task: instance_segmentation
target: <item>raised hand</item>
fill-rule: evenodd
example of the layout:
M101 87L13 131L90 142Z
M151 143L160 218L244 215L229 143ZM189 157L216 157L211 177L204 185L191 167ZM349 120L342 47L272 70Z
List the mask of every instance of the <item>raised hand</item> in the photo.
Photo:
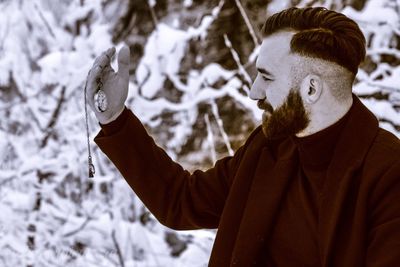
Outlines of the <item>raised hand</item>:
M129 82L129 72L130 52L128 46L123 46L118 53L118 72L115 72L111 66L111 59L114 55L116 51L114 47L107 50L98 57L95 60L92 67L89 72L87 79L87 86L86 97L91 108L94 112L98 121L102 124L106 124L114 120L122 113L126 99L127 99ZM100 88L103 91L107 102L106 109L104 110L96 108L95 97L99 98L99 102L104 101L104 99L101 94L96 94Z

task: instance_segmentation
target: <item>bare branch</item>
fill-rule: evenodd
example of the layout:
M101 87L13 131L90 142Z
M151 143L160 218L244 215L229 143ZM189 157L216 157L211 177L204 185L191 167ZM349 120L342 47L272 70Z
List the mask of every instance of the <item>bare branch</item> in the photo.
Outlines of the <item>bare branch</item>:
M124 261L121 249L116 238L116 234L115 227L113 227L111 235L113 242L114 245L116 249L119 261L121 267L125 267ZM114 220L116 219L114 217L112 211L109 211L111 219Z
M228 150L229 155L232 156L233 156L234 152L231 146L228 135L227 134L224 129L223 122L221 118L220 117L217 104L216 105L215 101L211 101L211 105L213 114L215 118L220 132L226 146Z
M216 160L216 154L214 142L214 135L213 135L211 126L208 114L204 114L206 115L204 116L207 128L207 139L210 146L211 156L213 162L217 161Z
M151 72L149 67L145 64L144 63L144 67L145 67L147 71L146 75L143 80L140 84L138 84L138 94L142 96L143 96L142 89L145 84L146 84L149 79L151 75ZM137 79L138 78L134 78L136 79L136 83L138 83Z
M52 129L56 123L59 117L61 109L62 103L64 102L65 98L65 96L66 86L63 86L61 91L57 106L53 113L53 114L46 129L45 130L47 133L43 139L42 140L41 145L40 147L42 148L46 146L48 140L52 133Z
M88 217L88 219L87 217L83 224L76 229L73 230L62 235L64 237L69 237L83 230L86 226L91 220L92 219Z
M56 37L53 31L50 26L50 25L47 21L42 12L39 8L35 2L34 5L34 6L38 13L44 24L48 30L51 36L55 39L56 39Z
M154 9L153 5L151 4L150 3L151 0L147 0L147 4L148 4L152 19L154 26L154 28L157 28L158 22L158 20L155 12Z
M243 65L240 61L240 59L238 53L233 49L232 44L226 34L224 34L225 45L230 49L231 54L237 65L239 69L239 72L250 86L252 83L252 81L249 75L246 71L244 66Z
M235 2L243 18L251 36L253 40L254 44L257 47L259 45L259 41L251 23L240 1L241 0L235 0Z

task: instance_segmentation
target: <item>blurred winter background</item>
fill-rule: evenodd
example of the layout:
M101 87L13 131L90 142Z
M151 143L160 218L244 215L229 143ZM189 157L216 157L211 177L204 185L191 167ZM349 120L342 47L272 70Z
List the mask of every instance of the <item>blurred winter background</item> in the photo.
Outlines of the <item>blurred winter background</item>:
M400 137L400 0L394 0L183 0L57 0L0 0L0 267L95 266L207 266L215 231L208 230L176 232L161 226L146 209L115 168L94 144L93 139L100 129L93 114L89 111L89 120L91 147L97 172L94 179L88 179L83 85L88 71L95 57L111 46L129 45L131 51L130 88L127 106L134 111L157 141L170 155L189 170L210 167L216 159L233 153L260 121L261 115L254 102L247 97L255 72L254 65L261 39L258 32L266 16L290 6L322 6L343 12L358 22L368 41L368 55L359 72L354 91L379 119L382 126Z

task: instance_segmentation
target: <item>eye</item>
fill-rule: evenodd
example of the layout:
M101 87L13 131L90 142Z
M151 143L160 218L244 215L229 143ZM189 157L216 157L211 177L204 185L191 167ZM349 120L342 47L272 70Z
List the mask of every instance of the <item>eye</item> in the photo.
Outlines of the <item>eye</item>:
M261 74L261 78L265 81L272 81L272 79L266 77L262 75Z

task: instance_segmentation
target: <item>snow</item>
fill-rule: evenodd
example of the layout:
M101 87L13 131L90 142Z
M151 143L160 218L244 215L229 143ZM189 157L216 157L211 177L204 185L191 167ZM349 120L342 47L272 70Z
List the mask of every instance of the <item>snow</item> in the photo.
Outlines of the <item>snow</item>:
M204 79L210 85L216 82L220 79L222 78L225 80L227 80L231 78L233 74L231 71L228 71L222 68L219 64L211 63L203 69L201 76L202 80Z
M271 15L280 11L288 7L289 7L289 1L287 0L282 0L280 1L273 1L268 5L267 9L267 13Z
M173 75L177 73L179 69L179 64L185 52L187 34L183 31L172 28L165 24L159 24L156 31L150 36L145 49L145 55L142 59L139 65L136 73L138 82L139 84L143 83L148 75L150 75L142 90L143 97L152 98L162 87L167 74Z
M386 101L380 101L375 99L369 98L371 99L361 99L363 103L364 104L380 119L382 119L386 121L390 121L396 125L400 125L400 117L398 111L397 111L393 108L391 104Z
M193 0L183 0L183 3L184 7L188 7L192 6L193 2Z
M148 0L149 6L153 8L154 8L156 4L156 0Z
M350 6L346 6L341 12L347 16L357 21L363 22L367 22L370 24L378 24L381 22L386 23L393 26L397 25L399 18L399 16L394 8L387 7L389 1L385 0L370 0L367 1L364 9L360 12L355 10Z
M90 12L94 10L96 7L96 3L98 3L98 1L90 1L85 5L81 6L80 4L79 6L77 1L74 1L69 7L68 16L62 16L61 19L61 24L71 26L73 27L76 22L76 21L81 20L88 16Z

